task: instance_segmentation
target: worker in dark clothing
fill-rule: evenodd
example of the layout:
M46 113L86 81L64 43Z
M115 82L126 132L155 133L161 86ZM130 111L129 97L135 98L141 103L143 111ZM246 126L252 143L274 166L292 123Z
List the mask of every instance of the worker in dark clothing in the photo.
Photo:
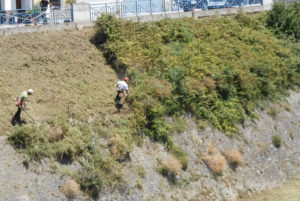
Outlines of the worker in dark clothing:
M41 10L43 13L42 12L42 17L44 21L44 23L47 23L46 10L47 12L48 6L48 5L52 6L53 5L46 0L41 0L40 4Z
M28 95L32 95L33 94L33 90L31 89L26 90L28 91L23 91L20 95L18 98L17 96L16 105L18 108L18 109L14 116L13 117L11 122L14 127L17 124L21 125L23 123L21 119L21 112L22 110L26 110L28 109L26 103L27 100L28 102Z

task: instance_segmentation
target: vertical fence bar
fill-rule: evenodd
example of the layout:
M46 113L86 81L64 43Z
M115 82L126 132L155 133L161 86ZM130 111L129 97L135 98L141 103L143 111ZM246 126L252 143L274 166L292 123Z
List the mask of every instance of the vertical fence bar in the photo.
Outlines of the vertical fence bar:
M135 2L135 8L136 16L138 16L138 11L137 4L137 0Z

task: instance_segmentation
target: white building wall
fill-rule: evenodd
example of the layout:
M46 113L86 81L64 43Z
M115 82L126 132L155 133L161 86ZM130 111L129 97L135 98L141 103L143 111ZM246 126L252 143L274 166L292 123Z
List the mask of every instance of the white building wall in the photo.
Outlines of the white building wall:
M274 4L274 0L263 0L263 5L269 5L272 4L270 5Z
M3 6L2 10L11 10L16 8L16 2L14 1L13 3L12 0L3 0L3 4L0 4Z
M16 0L0 0L0 10L15 10L16 8ZM25 9L28 10L32 9L32 2L33 4L32 0L21 0L21 9Z
M24 9L28 10L32 9L32 4L33 4L32 0L21 0L21 5L22 9Z

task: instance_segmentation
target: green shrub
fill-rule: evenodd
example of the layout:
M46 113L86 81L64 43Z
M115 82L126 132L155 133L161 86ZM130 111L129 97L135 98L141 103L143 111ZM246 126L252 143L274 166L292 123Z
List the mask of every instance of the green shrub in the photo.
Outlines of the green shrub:
M160 141L170 148L173 143L170 135L175 128L166 119L166 115L179 116L186 113L192 114L195 118L207 121L212 125L229 135L237 132L236 125L245 121L245 114L255 118L255 106L264 101L272 101L278 99L287 89L295 84L300 83L298 69L300 64L299 57L299 47L295 48L290 45L283 45L283 41L279 40L263 26L261 20L241 14L234 17L195 20L189 18L177 20L168 19L156 22L146 23L138 23L119 20L111 16L104 15L96 21L101 33L95 36L101 43L101 47L108 60L118 70L126 70L131 79L132 92L128 102L134 113L134 127L150 136L153 140Z
M94 169L87 168L82 170L81 170L78 177L78 180L80 184L82 190L84 191L94 198L98 198L100 192L102 188L103 183L102 179L101 174L100 172Z
M32 126L24 126L16 129L8 138L8 139L13 146L18 149L23 149L35 147L33 146L38 143L42 143L46 142L46 138L45 137L41 132L40 128Z
M266 21L268 27L272 28L275 32L276 34L281 35L286 35L291 36L296 39L300 39L300 2L296 0L296 2L288 4L282 3L275 3L273 6L272 10L268 12L268 13Z
M282 143L282 140L280 136L276 135L275 134L272 138L272 142L273 144L276 148L280 148Z

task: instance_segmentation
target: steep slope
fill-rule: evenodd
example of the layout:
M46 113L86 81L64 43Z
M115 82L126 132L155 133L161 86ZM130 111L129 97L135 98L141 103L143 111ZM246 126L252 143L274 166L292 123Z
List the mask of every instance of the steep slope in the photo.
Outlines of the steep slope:
M128 69L132 82L129 103L132 107L116 114L113 102L116 73L105 62L101 52L91 44L90 38L95 30L69 31L53 33L28 34L1 38L1 62L1 88L0 97L6 106L0 116L2 134L9 134L9 141L24 157L22 163L31 165L32 161L49 162L56 174L60 171L76 180L89 196L103 200L229 200L280 185L291 176L298 175L299 157L299 93L292 92L289 98L279 105L275 105L266 112L255 110L255 106L262 101L276 99L294 84L297 84L299 59L295 44L295 50L281 40L275 38L272 32L265 29L262 24L243 15L233 18L207 19L200 21L185 19L179 21L171 20L145 24L121 22L109 16L100 23L100 46L115 69ZM26 88L33 88L35 92L31 99L29 113L35 120L23 114L29 125L15 129L8 125L15 109L13 98ZM1 159L0 168L6 169L17 159L18 165L14 168L21 172L25 170L20 166L21 159L14 158L15 152L1 139L0 144L8 158ZM252 121L245 114L261 117ZM10 189L15 183L8 182L4 189ZM15 199L19 195L15 194L4 199ZM56 185L63 181L58 178ZM42 176L50 176L45 171ZM57 194L58 187L53 192ZM243 127L236 124L241 122Z
M65 196L60 192L58 186L63 186L64 182L60 177L60 175L51 173L48 168L44 169L44 166L40 166L39 171L34 172L30 170L26 170L22 164L22 156L18 155L13 148L6 143L6 139L4 136L0 136L0 182L1 186L0 193L0 201L16 201L39 200L51 201L56 200L64 200Z
M28 113L38 122L44 121L55 116L70 115L81 121L90 121L101 118L105 115L115 112L113 100L115 94L114 85L117 80L117 76L110 66L106 65L102 53L93 46L89 41L94 30L91 29L79 31L45 32L2 37L0 39L1 46L0 51L0 81L1 85L0 94L2 105L0 116L0 126L2 135L11 131L10 121L16 110L13 99L23 91L31 87L34 91L34 95L30 98L29 109ZM21 114L28 122L33 120L25 114Z

